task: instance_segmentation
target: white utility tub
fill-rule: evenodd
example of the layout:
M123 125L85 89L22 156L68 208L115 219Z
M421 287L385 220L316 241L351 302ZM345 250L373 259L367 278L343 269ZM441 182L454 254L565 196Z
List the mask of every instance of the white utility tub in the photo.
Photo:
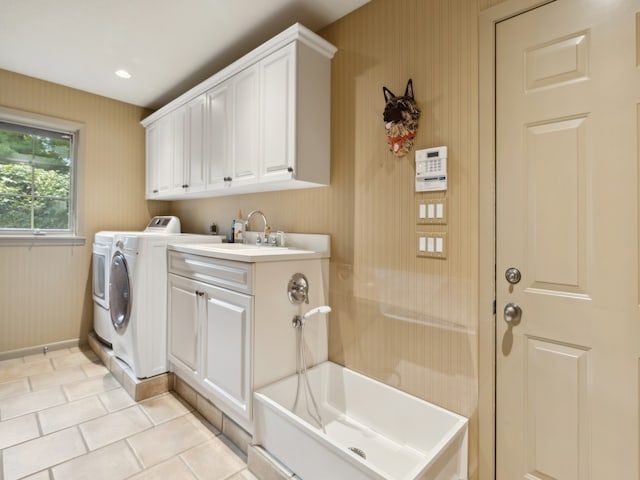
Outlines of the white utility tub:
M303 388L296 408L292 411L297 388L297 376L293 375L259 390L254 395L254 444L259 445L304 480L467 480L467 419L370 378L331 362L324 362L308 370L309 381L322 418L322 428L307 412L315 413L312 403L307 407Z

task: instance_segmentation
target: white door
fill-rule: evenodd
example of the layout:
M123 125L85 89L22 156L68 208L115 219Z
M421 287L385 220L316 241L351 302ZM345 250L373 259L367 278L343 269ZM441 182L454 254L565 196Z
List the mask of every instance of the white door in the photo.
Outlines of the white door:
M640 111L639 33L640 0L558 0L502 22L496 28L496 260L497 347L496 358L496 468L498 480L637 479L639 459L640 295L638 277L638 135ZM513 270L510 284L504 274L512 267L521 273L520 281Z

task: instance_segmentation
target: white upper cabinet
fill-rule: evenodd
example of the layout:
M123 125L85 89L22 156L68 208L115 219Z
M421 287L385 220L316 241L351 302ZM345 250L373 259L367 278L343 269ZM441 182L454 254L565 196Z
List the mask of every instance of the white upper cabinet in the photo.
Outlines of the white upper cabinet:
M261 89L261 136L262 144L260 164L260 181L282 180L292 178L292 173L295 166L295 137L296 115L295 105L296 97L296 43L291 43L279 51L269 56L260 63Z
M151 125L147 128L146 137L147 164L146 175L146 198L152 199L170 195L172 194L172 180L174 140L174 134L173 119L172 115L167 115ZM148 160L153 158L153 162Z
M232 138L231 161L232 167L231 178L231 187L255 183L258 175L258 163L260 147L259 140L259 70L257 64L235 75L228 80L233 90L232 97L232 125L231 134Z
M188 140L184 164L184 179L183 188L186 193L193 193L203 191L206 186L206 141L207 99L206 95L200 95L186 105L187 114L186 131L185 136Z
M328 185L330 180L330 62L337 48L297 23L145 119L142 123L147 130L147 199L176 199L312 187ZM175 121L165 122L176 114ZM180 171L184 172L181 180L177 178ZM182 116L175 113L184 108Z
M231 91L229 83L225 82L206 93L208 109L207 118L207 130L206 151L208 168L206 185L209 190L226 188L232 173L230 150L231 112Z

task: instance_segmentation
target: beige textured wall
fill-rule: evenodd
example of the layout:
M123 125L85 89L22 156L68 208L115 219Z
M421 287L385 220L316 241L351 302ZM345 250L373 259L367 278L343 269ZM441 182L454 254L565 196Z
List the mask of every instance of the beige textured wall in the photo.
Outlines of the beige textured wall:
M265 212L272 227L288 231L328 233L332 235L330 359L471 418L470 453L471 479L478 476L478 340L477 336L478 268L478 80L477 76L478 12L501 2L497 0L375 0L319 33L339 48L332 64L332 186L313 190L251 195L172 203L172 210L191 228L203 232L210 221L216 221L225 233L239 207L245 213L256 207ZM382 85L401 95L408 79L412 77L415 95L422 112L415 148L445 145L449 148L449 190L445 193L414 193L414 154L397 160L387 150L382 118L384 104ZM449 256L446 260L417 259L415 255L416 232L431 229L415 225L415 199L446 196L448 204L448 225L431 230L447 231Z
M166 208L166 204L144 202L144 131L139 122L148 112L140 108L87 93L0 70L0 106L64 119L85 124L84 136L80 138L79 179L79 200L81 232L86 238L85 246L36 246L12 247L0 245L0 353L23 348L76 339L85 340L92 324L93 312L90 275L92 242L96 231L105 229L140 230L156 210Z
M376 0L319 33L339 48L332 65L332 186L315 189L166 203L144 201L144 133L138 121L147 113L140 108L0 70L0 105L86 123L80 167L82 220L87 241L84 247L0 247L0 352L86 336L92 319L90 275L91 242L95 231L103 229L140 229L151 215L170 210L181 217L184 231L204 232L213 220L226 232L238 209L262 208L275 230L332 234L330 355L333 360L425 399L471 417L471 472L474 479L477 471L477 233L478 229L477 114L477 11L497 4L503 0ZM414 211L415 199L442 196L413 192L414 155L397 160L387 150L382 121L383 85L400 95L410 77L422 115L415 147L449 146L448 226L449 254L447 260L417 259L414 254L416 231L427 229L415 225Z

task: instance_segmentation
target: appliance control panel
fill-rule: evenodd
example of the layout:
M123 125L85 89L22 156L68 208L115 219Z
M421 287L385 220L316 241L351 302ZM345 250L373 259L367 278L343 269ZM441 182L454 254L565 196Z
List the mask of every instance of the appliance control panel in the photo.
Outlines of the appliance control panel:
M168 234L173 233L181 233L181 227L179 218L174 216L154 216L151 220L147 226L144 231L147 232L152 232Z
M424 149L415 151L416 174L415 181L415 192L434 191L440 191L447 190L447 146L436 147Z

